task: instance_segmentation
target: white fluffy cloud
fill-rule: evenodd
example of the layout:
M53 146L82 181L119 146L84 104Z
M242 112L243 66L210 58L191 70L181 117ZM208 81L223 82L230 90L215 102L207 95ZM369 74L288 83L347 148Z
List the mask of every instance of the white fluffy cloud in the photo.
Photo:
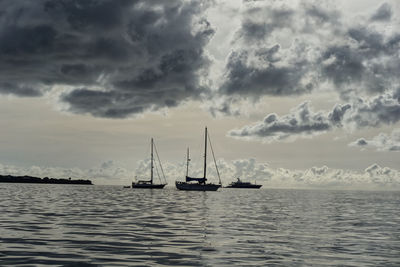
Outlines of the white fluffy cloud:
M266 116L263 120L251 125L244 126L240 129L231 130L228 135L232 137L250 139L260 139L266 142L288 140L294 140L299 137L310 137L330 131L336 128L342 128L348 131L372 127L378 127L382 125L392 125L400 121L400 111L399 90L387 92L377 96L365 99L361 98L352 99L352 103L338 104L330 111L315 111L310 107L308 102L303 103L289 113L280 117L274 113Z
M293 140L299 137L309 137L327 132L328 131L335 127L341 126L343 115L350 107L350 105L338 105L330 112L314 112L308 102L304 102L296 108L291 110L289 114L280 117L276 114L273 113L268 115L260 122L253 125L245 126L240 129L231 130L228 134L233 137L250 139L252 138L261 139L265 141L272 141Z
M386 133L381 133L371 139L361 138L349 144L350 146L354 146L362 148L375 148L379 151L388 151L399 152L400 150L400 129L395 129L390 135L384 134Z

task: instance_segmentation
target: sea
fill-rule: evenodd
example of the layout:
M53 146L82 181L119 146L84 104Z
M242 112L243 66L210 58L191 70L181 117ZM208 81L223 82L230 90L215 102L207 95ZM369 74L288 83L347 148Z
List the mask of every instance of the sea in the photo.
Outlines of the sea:
M162 190L130 189L119 186L52 185L34 184L5 184L0 184L0 266L7 266L304 266L400 266L400 192L344 191L263 189L221 189L216 192L191 192L179 191L172 187Z

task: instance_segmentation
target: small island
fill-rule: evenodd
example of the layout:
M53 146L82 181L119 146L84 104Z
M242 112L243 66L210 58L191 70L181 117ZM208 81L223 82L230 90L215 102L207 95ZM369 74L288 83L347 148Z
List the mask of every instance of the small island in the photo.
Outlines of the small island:
M52 178L46 177L42 178L29 176L20 176L4 175L0 175L0 183L31 183L52 184L69 184L88 185L92 185L92 184L91 180L82 180L84 179L73 180L70 178L66 179L62 178Z

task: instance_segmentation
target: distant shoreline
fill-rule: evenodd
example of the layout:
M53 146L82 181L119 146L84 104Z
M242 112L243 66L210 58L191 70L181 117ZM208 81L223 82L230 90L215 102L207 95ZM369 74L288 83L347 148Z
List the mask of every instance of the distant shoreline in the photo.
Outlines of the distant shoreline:
M67 179L61 178L52 178L46 177L42 178L29 176L20 176L4 175L0 175L0 183L28 183L49 184L73 184L88 185L92 185L92 181L90 180L82 180L84 179L72 180L71 178Z

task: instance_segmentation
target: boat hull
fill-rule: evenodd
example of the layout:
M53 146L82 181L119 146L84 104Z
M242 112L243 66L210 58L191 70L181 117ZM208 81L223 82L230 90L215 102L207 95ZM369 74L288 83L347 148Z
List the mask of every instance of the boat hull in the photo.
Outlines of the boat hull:
M132 183L132 189L162 189L164 188L166 184L142 184Z
M258 189L262 187L262 185L259 185L251 184L249 185L231 185L224 187L227 188L237 188Z
M217 191L221 186L222 185L216 184L197 184L182 182L178 182L178 181L174 184L176 184L176 188L179 190L192 191Z

